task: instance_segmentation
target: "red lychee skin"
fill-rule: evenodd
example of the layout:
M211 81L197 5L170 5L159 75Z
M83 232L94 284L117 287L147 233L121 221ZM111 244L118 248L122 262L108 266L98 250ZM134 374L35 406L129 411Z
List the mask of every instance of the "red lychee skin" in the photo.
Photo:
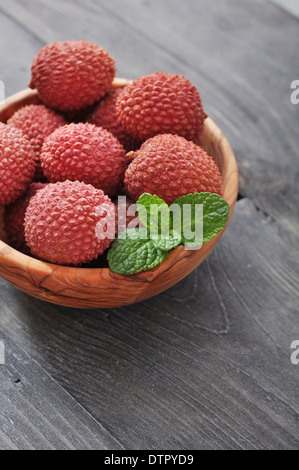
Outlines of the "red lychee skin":
M222 185L222 178L219 169L213 160L202 148L180 136L169 134L158 135L146 141L135 154L136 155L126 171L125 176L125 187L128 194L135 202L144 193L155 194L169 204L181 196L197 192L207 192L216 193L222 196L223 192Z
M203 109L200 96L196 88L188 79L181 75L162 73L156 73L140 77L124 88L117 100L116 106L117 114L122 125L127 132L133 136L143 141L158 134L169 133L180 135L184 137L188 140L192 140L199 135L203 128L204 122L206 116Z
M138 149L141 145L141 141L132 137L132 136L125 131L118 119L116 111L116 102L118 97L122 91L122 89L117 89L112 91L103 98L88 117L86 121L91 123L104 128L113 134L119 141L127 152Z
M24 135L29 141L34 148L37 164L36 175L36 179L41 179L43 175L40 163L40 155L43 142L45 138L49 135L57 128L67 123L63 116L51 109L43 105L28 105L17 110L7 122L7 125L20 129Z
M74 181L78 180L92 185L97 188L101 189L110 196L116 195L123 183L124 174L127 164L125 151L117 139L111 133L104 129L89 123L73 123L59 128L46 138L42 148L41 157L42 167L45 175L50 182L64 181L66 179Z
M25 194L18 199L13 203L5 207L4 216L4 225L9 244L14 248L26 254L30 254L30 250L27 245L25 241L24 226L25 212L29 204L30 200L36 193L40 189L44 188L46 184L40 183L31 183Z
M108 52L99 46L90 42L73 40L75 41L55 42L45 46L38 52L33 61L31 70L32 76L29 86L37 89L39 95L45 105L63 111L75 110L89 106L93 104L100 99L110 90L115 74L115 62Z
M49 184L39 191L31 199L25 215L25 238L32 254L43 260L60 265L80 265L95 259L107 249L115 236L115 229L109 221L115 218L115 206L103 191L81 182L64 181L59 183ZM96 232L99 223L103 227L105 238L98 239Z
M26 190L32 181L35 174L36 164L34 151L29 141L25 138L20 130L13 128L2 123L0 123L0 205L7 205L18 199Z

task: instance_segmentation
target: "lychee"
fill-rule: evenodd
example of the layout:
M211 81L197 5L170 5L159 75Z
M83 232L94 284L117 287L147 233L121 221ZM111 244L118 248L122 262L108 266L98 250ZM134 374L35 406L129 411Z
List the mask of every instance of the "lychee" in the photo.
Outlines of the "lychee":
M108 52L99 46L90 42L73 40L74 41L56 42L47 45L40 49L33 61L31 72L33 73L29 87L37 89L38 93L44 104L55 109L62 110L76 110L93 104L101 98L110 90L115 74L115 62Z
M0 205L6 205L13 202L24 193L33 179L36 167L36 164L34 151L29 141L27 140L19 129L13 128L2 123L0 123Z
M39 179L43 176L40 164L40 153L45 137L49 135L57 128L67 123L63 116L55 111L43 105L33 105L35 104L25 106L16 111L7 122L7 125L20 129L33 147L35 152L37 164L37 173L36 178Z
M46 185L42 183L31 183L25 194L18 199L13 203L5 207L4 216L4 222L5 232L7 236L9 242L12 247L26 254L30 254L30 250L25 242L24 225L25 212L29 204L31 198L35 195L38 190L43 188Z
M222 178L219 169L213 160L202 148L180 136L169 134L158 135L146 141L138 151L134 152L135 156L125 173L125 187L130 197L136 201L140 195L146 192L151 194L155 194L169 204L178 198L189 193L202 192L207 192L216 193L222 196Z
M112 133L119 141L127 152L134 150L140 147L141 141L133 137L125 131L118 119L116 111L116 102L118 97L121 93L123 89L115 89L110 92L101 100L92 112L87 118L87 121L91 123L104 128Z
M89 123L73 123L59 128L46 138L42 148L41 157L42 167L45 175L50 182L64 181L68 179L74 181L79 180L103 190L107 194L110 196L116 195L122 186L125 171L127 163L124 149L116 138L111 133L104 129Z
M79 265L95 259L107 249L115 236L115 206L103 191L79 181L66 181L47 185L36 193L31 199L25 215L25 236L27 244L31 248L31 253L39 258L49 262L64 265Z
M119 119L126 132L143 141L158 134L167 133L177 134L191 140L200 133L203 128L205 116L200 96L195 86L188 79L183 76L175 74L159 73L152 74L140 77L124 88L117 100L116 108Z

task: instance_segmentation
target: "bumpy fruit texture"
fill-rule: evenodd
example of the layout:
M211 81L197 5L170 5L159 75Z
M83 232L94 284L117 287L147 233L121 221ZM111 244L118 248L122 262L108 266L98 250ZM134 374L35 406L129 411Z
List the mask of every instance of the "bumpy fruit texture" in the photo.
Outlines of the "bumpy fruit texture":
M117 101L116 107L119 120L126 131L133 136L143 141L158 134L167 133L177 134L182 136L189 140L193 139L200 133L203 128L205 115L202 105L200 96L194 85L186 78L180 75L163 73L156 73L140 77L124 88Z
M127 152L134 150L140 147L141 141L132 137L132 136L125 131L118 119L116 111L116 102L119 96L122 92L122 89L117 89L112 91L104 97L88 117L87 121L91 123L104 128L113 134L119 141Z
M0 123L0 205L7 205L13 202L24 193L32 181L33 179L36 167L35 154L30 142L25 138L20 130L13 128L2 123Z
M115 206L108 197L100 190L81 182L64 181L60 183L48 184L31 199L25 215L25 236L27 244L30 248L33 255L48 262L64 265L79 265L95 259L108 248L115 235L115 227L113 227L115 218ZM97 227L105 235L101 237L96 234Z
M125 187L127 192L132 199L136 201L144 193L155 194L169 204L181 196L197 192L207 192L216 193L222 196L222 178L218 168L213 160L202 148L180 136L169 134L158 135L146 141L136 153L135 151L135 157L125 173Z
M40 189L44 188L46 184L40 183L32 183L27 190L25 194L18 199L13 203L5 207L4 218L4 225L6 234L9 242L12 247L26 254L30 254L30 250L25 242L24 223L25 216L25 212L29 204L30 200L36 193Z
M7 121L7 125L20 129L24 135L30 142L34 149L37 163L36 179L42 179L43 175L40 163L40 155L43 142L45 138L49 135L57 128L67 123L63 116L51 109L43 105L27 105L16 111L11 118Z
M102 48L95 44L84 41L75 41L55 42L45 46L38 52L33 61L31 72L33 73L29 87L37 89L39 95L45 105L63 111L75 110L89 106L93 104L100 99L110 90L115 74L115 63L111 56Z
M103 190L107 194L110 196L116 195L122 186L125 171L127 163L124 149L116 138L111 133L104 129L89 123L73 123L56 129L50 136L46 138L42 148L41 157L42 167L45 175L50 182L54 182L68 180L74 181L79 180Z

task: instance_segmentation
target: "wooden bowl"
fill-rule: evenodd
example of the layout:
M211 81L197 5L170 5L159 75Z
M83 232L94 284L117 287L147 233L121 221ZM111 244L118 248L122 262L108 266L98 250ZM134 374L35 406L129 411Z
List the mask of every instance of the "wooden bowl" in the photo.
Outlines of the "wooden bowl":
M208 255L222 236L224 229L198 250L188 251L181 245L170 252L168 258L161 264L152 270L128 277L113 273L107 268L87 268L67 267L55 265L34 259L17 251L5 243L5 237L3 229L3 207L0 211L0 262L0 275L20 290L40 299L56 304L80 308L111 307L126 305L141 301L160 293L177 283L197 267ZM235 156L227 140L219 128L211 119L207 118L205 122L204 130L196 142L204 148L213 158L217 164L223 177L224 189L224 198L230 205L230 219L233 212L238 192L238 171ZM41 102L35 90L26 89L8 98L0 108L0 121L4 122L19 108L28 104L37 104ZM123 87L129 83L126 79L116 79L113 84L114 88Z

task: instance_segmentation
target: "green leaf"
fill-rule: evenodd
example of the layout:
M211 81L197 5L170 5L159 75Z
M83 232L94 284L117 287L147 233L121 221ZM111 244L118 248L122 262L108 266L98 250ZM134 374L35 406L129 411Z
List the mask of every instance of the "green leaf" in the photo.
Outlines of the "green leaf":
M133 275L153 268L160 264L168 256L168 252L159 248L158 243L154 240L150 240L147 229L127 229L125 232L128 237L124 238L124 232L122 232L122 239L119 238L113 241L108 253L108 260L110 269L116 273L126 275Z
M139 218L144 226L148 228L151 232L151 234L159 234L169 232L169 208L165 201L157 196L147 193L143 193L139 198L137 202L137 206L138 214Z
M229 218L229 204L217 194L206 192L201 193L196 193L183 196L176 200L171 204L170 209L172 210L174 205L176 205L180 208L181 216L181 227L182 243L187 244L191 242L194 243L194 238L198 240L201 239L201 244L207 242L224 228ZM174 221L173 213L171 213L172 223L173 230L179 230L178 221ZM203 212L199 218L199 206L202 205ZM190 217L185 217L186 213Z
M186 195L174 201L170 207L161 199L156 196L144 193L137 202L140 221L148 228L138 228L128 229L121 233L111 246L108 253L108 260L110 269L118 274L131 275L154 268L167 258L168 252L182 243L188 248L196 249L209 240L222 230L228 221L229 213L229 204L217 194L205 192Z
M150 234L151 239L155 241L156 245L156 247L162 250L163 251L167 251L167 252L175 248L180 244L181 244L181 236L178 232L170 231L169 234L164 234L154 235Z

